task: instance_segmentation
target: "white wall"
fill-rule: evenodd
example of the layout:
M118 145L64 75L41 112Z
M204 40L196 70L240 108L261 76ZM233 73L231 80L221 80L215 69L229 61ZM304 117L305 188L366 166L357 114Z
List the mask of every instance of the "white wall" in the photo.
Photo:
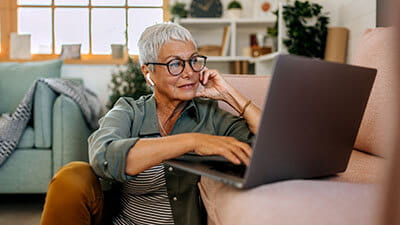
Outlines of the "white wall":
M361 39L362 35L366 29L376 27L376 0L347 0L342 4L338 10L340 17L337 25L347 27L350 31L349 43L348 50L348 62L352 63L352 57L358 45L359 40Z
M117 66L111 65L72 65L64 64L61 72L61 76L65 78L79 78L83 79L85 86L97 94L101 101L104 105L107 103L109 94L108 85L110 83L111 79L112 72L116 70Z

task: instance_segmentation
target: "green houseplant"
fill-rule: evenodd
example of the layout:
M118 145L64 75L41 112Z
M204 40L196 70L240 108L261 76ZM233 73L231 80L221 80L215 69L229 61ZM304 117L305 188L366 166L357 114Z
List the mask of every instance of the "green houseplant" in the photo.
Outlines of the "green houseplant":
M241 3L236 0L234 0L230 2L227 7L228 11L230 9L242 9L242 7Z
M186 18L188 14L188 10L185 9L186 5L186 3L183 3L178 1L171 5L170 8L170 12L172 16L171 20L174 21L178 20L180 18Z
M108 108L112 108L115 103L119 98L123 96L127 97L131 97L137 100L140 96L152 93L151 89L147 85L140 67L140 62L136 61L129 57L126 67L121 68L117 71L112 74L111 83L107 86L111 91L107 105Z
M273 27L267 27L267 32L268 36L272 37L273 38L277 38L278 34L278 28L279 18L278 14L279 12L280 11L276 10L272 13L276 16L276 20Z
M234 1L229 2L227 8L227 14L229 18L240 18L242 10L242 6L240 2L236 0L232 0Z
M303 2L296 0L293 5L287 5L283 7L283 17L287 30L288 39L284 39L283 42L288 49L288 52L292 54L301 55L311 57L323 58L325 49L327 30L327 26L329 22L329 18L322 12L322 6L315 3Z
M278 32L279 16L278 17L279 12L280 11L276 10L272 13L276 16L276 20L273 27L267 27L267 38L270 38L272 40L273 44L273 49L276 49L273 51L276 51L278 47L277 44L278 46L277 36L278 38Z

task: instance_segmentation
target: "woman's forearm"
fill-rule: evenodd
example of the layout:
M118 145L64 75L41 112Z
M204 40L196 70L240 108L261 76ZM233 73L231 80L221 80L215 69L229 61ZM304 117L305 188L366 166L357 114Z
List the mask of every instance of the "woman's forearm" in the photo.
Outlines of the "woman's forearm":
M245 97L239 92L236 89L232 88L229 91L229 96L225 101L233 107L237 112L242 113L243 113L243 117L246 121L249 126L250 131L254 134L257 132L260 121L261 115L261 111L259 107L253 103L252 102L248 105L246 107L246 104L249 100Z
M165 160L177 157L189 151L193 150L194 146L193 147L194 142L192 137L193 135L189 133L185 134L180 134L157 138L146 138L138 140L136 143L129 151L126 158L126 166L125 170L126 174L133 176L142 172L147 169L157 165L161 163Z

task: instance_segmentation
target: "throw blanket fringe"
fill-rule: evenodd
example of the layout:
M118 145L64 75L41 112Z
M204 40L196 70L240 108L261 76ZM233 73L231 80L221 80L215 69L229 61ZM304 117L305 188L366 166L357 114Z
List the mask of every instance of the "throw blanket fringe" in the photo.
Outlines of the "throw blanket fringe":
M103 108L96 95L91 91L87 89L81 84L70 80L41 78L41 79L36 80L25 95L23 99L18 106L14 113L10 114L2 114L0 117L0 168L8 157L13 153L32 115L32 111L33 97L38 83L41 82L45 84L58 94L63 94L73 99L79 106L87 123L91 129L96 129L98 126L98 120L103 112Z

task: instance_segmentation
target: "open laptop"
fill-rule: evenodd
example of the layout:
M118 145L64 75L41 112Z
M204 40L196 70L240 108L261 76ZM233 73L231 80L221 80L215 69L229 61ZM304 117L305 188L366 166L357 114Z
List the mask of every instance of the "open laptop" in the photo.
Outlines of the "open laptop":
M351 153L376 74L376 69L367 68L290 55L279 55L276 61L272 78L262 113L261 123L254 142L252 156L248 167L242 166L236 166L217 157L213 161L203 157L196 161L191 154L180 158L166 161L167 164L192 173L209 177L240 188L249 188L272 182L289 179L306 179L332 175L346 170Z

